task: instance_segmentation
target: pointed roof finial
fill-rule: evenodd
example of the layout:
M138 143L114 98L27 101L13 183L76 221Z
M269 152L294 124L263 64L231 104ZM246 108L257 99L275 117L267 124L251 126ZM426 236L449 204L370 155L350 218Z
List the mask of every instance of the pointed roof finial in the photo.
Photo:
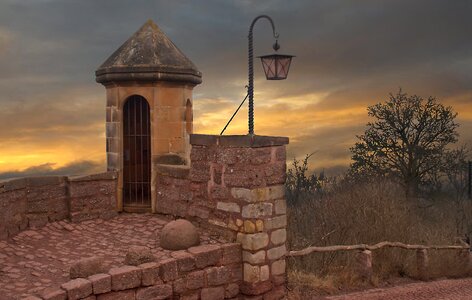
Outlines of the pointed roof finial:
M197 84L201 83L201 74L196 67L159 28L150 18L139 30L135 33L98 68L96 72L96 81L103 84L109 82L138 80L139 81L177 81Z

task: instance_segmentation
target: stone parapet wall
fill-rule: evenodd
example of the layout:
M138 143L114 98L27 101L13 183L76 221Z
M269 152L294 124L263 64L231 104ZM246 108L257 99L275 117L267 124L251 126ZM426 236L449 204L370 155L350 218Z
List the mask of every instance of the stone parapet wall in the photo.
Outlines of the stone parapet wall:
M220 245L204 245L192 247L187 250L177 251L171 253L172 258L167 259L156 262L145 263L137 266L125 266L113 268L106 273L93 275L86 278L77 278L63 284L60 289L46 290L37 299L49 300L54 299L65 299L74 300L78 299L117 300L186 299L218 300L229 299L239 299L240 293L240 287L243 278L241 249L241 245L237 243L229 243Z
M69 218L73 221L78 221L100 217L106 218L116 214L116 174L111 172L101 174L78 177L52 176L45 176L14 179L0 182L0 239L5 239L29 227L40 227L50 222Z
M289 138L281 137L251 136L220 136L195 134L190 136L191 149L190 158L190 166L178 165L155 165L157 176L155 187L157 194L157 212L187 218L210 230L230 240L239 242L242 246L243 268L243 282L240 290L244 295L274 299L279 299L285 295L285 279L286 229L287 221L284 183L286 179L286 146Z

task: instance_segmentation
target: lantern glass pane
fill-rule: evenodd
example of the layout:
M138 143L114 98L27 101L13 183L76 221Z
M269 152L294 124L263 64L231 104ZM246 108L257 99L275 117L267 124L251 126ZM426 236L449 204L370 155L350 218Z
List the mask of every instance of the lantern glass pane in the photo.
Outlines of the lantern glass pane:
M291 57L281 57L276 60L276 75L277 79L286 79L287 77L291 61Z
M267 79L270 79L276 77L277 72L276 71L276 66L275 59L274 59L271 57L262 57L261 59L265 74Z

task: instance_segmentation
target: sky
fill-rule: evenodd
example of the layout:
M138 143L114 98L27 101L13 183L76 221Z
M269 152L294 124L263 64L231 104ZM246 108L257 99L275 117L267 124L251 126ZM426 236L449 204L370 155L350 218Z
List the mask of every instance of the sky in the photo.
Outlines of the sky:
M362 134L368 121L367 106L383 101L400 88L407 93L425 97L432 96L458 113L460 143L472 143L472 0L443 1L437 0L272 0L198 0L157 1L151 0L0 0L0 178L40 174L86 174L105 170L105 88L96 82L94 72L112 53L149 19L153 19L167 35L195 64L203 74L203 83L194 88L194 133L218 134L244 97L247 80L247 33L252 20L261 13L271 16L279 35L280 53L295 55L287 81L266 81L259 61L255 63L255 133L259 135L289 136L288 159L301 158L315 151L310 161L311 168L336 174L346 169L350 162L349 148L356 142L356 135ZM254 27L255 56L271 53L273 41L271 27L266 20L260 19ZM242 109L224 134L247 134L247 109Z

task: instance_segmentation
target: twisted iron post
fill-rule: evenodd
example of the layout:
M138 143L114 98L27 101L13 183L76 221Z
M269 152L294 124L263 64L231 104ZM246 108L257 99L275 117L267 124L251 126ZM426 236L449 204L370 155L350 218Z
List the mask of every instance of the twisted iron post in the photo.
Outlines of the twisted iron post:
M263 18L268 19L272 27L273 33L274 38L278 39L278 34L276 33L275 28L273 21L269 16L265 15L258 15L252 22L250 26L248 38L248 93L249 101L248 116L248 120L249 134L254 136L254 105L253 101L254 95L254 79L253 56L253 28L255 24L259 19Z

